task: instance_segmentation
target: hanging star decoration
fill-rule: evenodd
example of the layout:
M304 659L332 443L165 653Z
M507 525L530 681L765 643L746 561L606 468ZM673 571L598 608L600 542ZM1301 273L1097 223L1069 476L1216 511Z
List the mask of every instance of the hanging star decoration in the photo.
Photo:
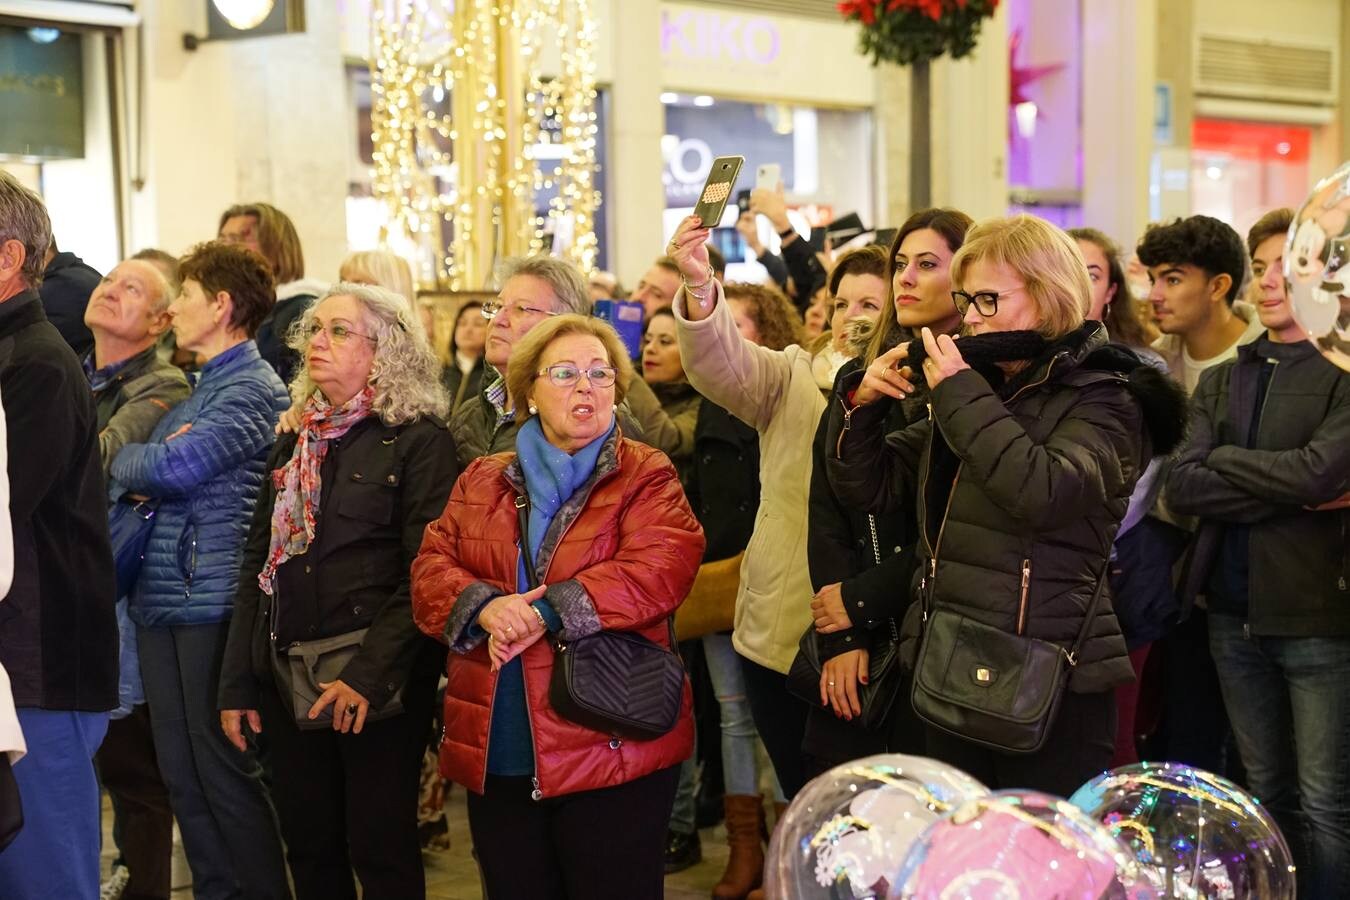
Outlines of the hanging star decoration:
M1015 29L1009 39L1009 108L1015 113L1021 104L1030 103L1035 104L1028 91L1029 87L1037 81L1065 69L1065 62L1033 66L1023 66L1018 63L1023 39L1021 29ZM1036 118L1040 117L1039 107L1036 106Z

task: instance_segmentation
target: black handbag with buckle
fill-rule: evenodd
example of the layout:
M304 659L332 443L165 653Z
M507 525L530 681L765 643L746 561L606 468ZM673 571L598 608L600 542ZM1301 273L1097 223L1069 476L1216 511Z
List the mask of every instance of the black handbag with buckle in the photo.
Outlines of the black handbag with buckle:
M599 732L633 740L649 740L665 735L678 723L686 674L679 655L633 632L602 631L568 642L548 635L556 655L549 688L549 701L557 715ZM530 590L539 583L529 549L528 528L529 504L526 495L517 497L522 557ZM668 619L671 647L675 647L673 616Z
M1099 578L1077 637L1068 649L1056 643L1030 637L987 625L948 609L931 609L936 576L934 564L922 593L924 625L911 694L914 711L929 725L997 751L1028 754L1040 751L1052 730L1067 684L1094 619L1106 580L1105 571Z

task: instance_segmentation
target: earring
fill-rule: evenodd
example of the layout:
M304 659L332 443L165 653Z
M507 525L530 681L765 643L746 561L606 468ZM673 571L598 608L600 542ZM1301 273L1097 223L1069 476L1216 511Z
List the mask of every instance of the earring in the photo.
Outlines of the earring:
M528 412L532 415L538 414L538 409L536 405L532 402L528 403Z

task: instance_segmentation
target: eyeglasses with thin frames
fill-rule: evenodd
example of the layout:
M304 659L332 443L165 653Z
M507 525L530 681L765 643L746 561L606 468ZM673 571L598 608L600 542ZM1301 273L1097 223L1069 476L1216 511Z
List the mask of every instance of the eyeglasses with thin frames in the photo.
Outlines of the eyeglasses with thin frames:
M344 325L336 323L328 327L316 320L310 324L308 331L308 340L313 341L321 333L326 332L330 341L335 345L345 344L350 338L355 337L363 338L377 344L379 340L373 336L354 331Z
M529 306L515 302L503 304L499 301L485 301L481 306L480 311L483 318L491 321L500 313L505 312L509 318L518 314L539 315L553 317L562 314L555 311Z
M952 290L951 295L958 314L964 318L972 303L980 315L986 318L994 317L997 313L999 299L1017 292L1023 288L1019 287L1003 291L980 291L973 293L957 290Z
M584 375L593 387L603 388L614 386L616 379L616 369L609 366L594 366L584 369L568 364L557 364L538 369L537 376L548 376L552 384L559 387L565 387L577 384Z

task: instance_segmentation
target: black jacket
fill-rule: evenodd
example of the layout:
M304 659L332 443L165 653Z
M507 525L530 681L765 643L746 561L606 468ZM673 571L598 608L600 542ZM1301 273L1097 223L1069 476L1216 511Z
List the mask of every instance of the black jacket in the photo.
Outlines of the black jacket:
M8 470L15 567L12 589L0 606L0 661L8 672L16 706L58 710L105 711L118 706L118 628L114 614L115 584L94 403L81 364L45 315L38 293L28 290L0 304L0 391L7 423Z
M472 397L481 392L485 363L484 357L480 356L477 362L466 376L455 362L443 367L442 374L442 382L450 397L453 409L467 398Z
M219 703L222 709L256 709L259 684L273 677L269 655L274 642L276 647L370 628L361 649L340 676L378 709L438 647L437 672L444 658L444 648L422 635L411 619L409 569L420 548L425 525L440 516L458 474L453 442L443 423L427 417L403 426L388 426L371 416L331 444L321 469L322 493L314 540L305 554L289 559L277 569L272 598L262 593L257 581L269 549L276 486L269 477L255 510L240 570L239 587L220 679ZM290 459L296 444L296 434L278 437L267 470L274 471Z
M781 252L782 258L793 284L793 302L798 311L802 313L809 307L813 296L818 289L827 283L827 274L819 259L807 240L800 236L782 245Z
M289 386L300 361L299 354L286 344L287 336L293 324L317 298L310 294L299 294L277 302L260 325L255 339L261 357L271 365L284 383Z
M822 660L856 649L873 649L873 641L891 641L890 625L902 619L913 595L909 590L916 564L917 530L913 504L898 505L892 512L868 513L841 500L830 485L826 471L828 427L832 414L841 411L838 387L863 369L859 359L848 362L836 376L836 391L823 415L815 436L809 498L808 560L813 588L817 591L829 584L840 583L843 602L854 628L818 637ZM902 403L888 402L884 423L887 432L900 430L914 420L925 417L926 388L921 394Z
M1204 591L1227 524L1250 525L1248 620L1252 633L1273 636L1349 635L1350 627L1350 510L1313 512L1305 509L1338 498L1350 490L1350 376L1325 360L1311 343L1278 344L1263 338L1239 348L1237 357L1203 374L1192 401L1191 435L1167 482L1168 501L1177 511L1202 517L1183 576L1182 601L1186 605ZM1244 446L1254 417L1257 380L1267 358L1275 362L1253 448Z
M710 562L730 558L745 550L752 533L760 498L758 433L721 407L704 400L699 408L694 434L694 452L686 485L688 500L705 533L706 545L703 562Z
M46 267L39 293L48 319L80 360L92 350L94 343L93 335L84 322L84 316L90 296L101 280L103 276L73 253L61 252L56 254Z
M889 511L914 499L918 506L920 553L929 603L1013 633L1022 615L1023 634L1067 646L1076 638L1137 479L1154 453L1165 453L1178 442L1184 427L1184 398L1179 388L1125 349L1107 345L1105 327L1092 321L1054 343L1045 354L1004 385L996 371L989 376L998 388L974 369L948 377L931 393L931 419L885 436L885 405L873 404L831 418L827 469L832 485L844 501L872 511ZM1102 691L1134 679L1119 626L1109 604L1100 604L1069 687L1079 694ZM918 604L912 605L903 632L912 641L918 635Z

